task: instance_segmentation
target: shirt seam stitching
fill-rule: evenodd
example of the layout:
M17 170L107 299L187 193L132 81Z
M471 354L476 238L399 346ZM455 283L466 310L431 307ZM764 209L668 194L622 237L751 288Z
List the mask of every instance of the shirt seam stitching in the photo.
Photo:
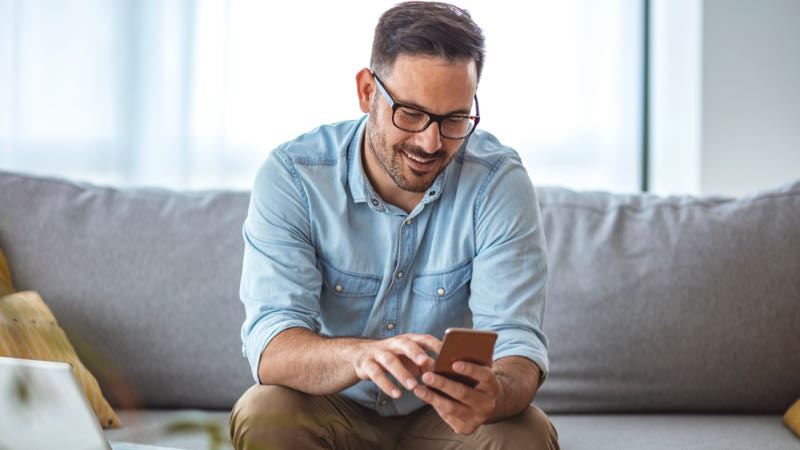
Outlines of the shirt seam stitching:
M280 148L275 150L275 151L292 177L293 182L303 202L304 209L306 210L307 216L307 222L309 226L309 238L313 247L316 247L314 240L314 234L311 228L311 221L310 206L308 198L304 189L297 170L294 165L290 156L286 154L282 148Z
M483 198L490 182L492 181L495 175L499 170L505 160L501 155L490 168L489 172L482 183L477 193L473 210L473 230L476 229L479 210L482 204Z

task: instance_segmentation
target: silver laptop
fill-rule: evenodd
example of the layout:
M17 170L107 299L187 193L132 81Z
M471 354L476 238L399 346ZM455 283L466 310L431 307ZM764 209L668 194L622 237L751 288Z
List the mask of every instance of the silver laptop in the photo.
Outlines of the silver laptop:
M160 447L120 442L109 443L68 363L63 363L0 357L0 449L56 450L135 450L156 449Z

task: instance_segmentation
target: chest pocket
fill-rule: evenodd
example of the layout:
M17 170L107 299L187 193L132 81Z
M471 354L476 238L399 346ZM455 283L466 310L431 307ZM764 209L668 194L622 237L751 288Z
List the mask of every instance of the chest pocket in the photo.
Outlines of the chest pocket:
M416 298L432 301L446 301L463 294L465 285L470 281L472 273L472 268L471 259L468 260L444 271L433 272L420 274L414 280L413 289Z
M376 276L345 271L336 268L325 260L320 259L321 273L323 282L334 297L375 297L380 289L381 282L381 278Z
M322 327L321 332L326 335L333 336L361 336L363 333L376 297L377 297L381 284L381 278L374 275L351 272L335 267L325 260L319 259L323 285L320 306L320 320Z

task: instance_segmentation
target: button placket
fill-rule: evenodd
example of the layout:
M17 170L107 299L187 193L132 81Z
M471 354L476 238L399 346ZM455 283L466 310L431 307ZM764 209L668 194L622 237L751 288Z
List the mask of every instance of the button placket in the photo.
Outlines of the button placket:
M399 286L403 279L407 277L407 273L402 270L404 262L408 262L409 256L405 253L408 253L409 245L407 245L407 240L413 238L413 228L409 228L413 225L413 218L410 217L400 222L398 243L397 250L397 258L394 265L394 279L390 286L390 290L394 289L394 295L391 302L389 312L385 317L386 322L384 326L384 330L385 335L393 336L397 334L398 306L399 301L398 294L403 291Z

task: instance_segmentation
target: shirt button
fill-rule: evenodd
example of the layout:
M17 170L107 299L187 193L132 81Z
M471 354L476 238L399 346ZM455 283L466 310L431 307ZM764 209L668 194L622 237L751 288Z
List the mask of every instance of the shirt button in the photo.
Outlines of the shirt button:
M335 286L335 290L337 293L341 293L343 290L343 288L341 284L336 284Z
M413 223L413 219L409 219L405 221L406 225L411 225Z
M437 289L437 294L440 296L444 296L446 292L446 290L442 287L441 287Z
M389 330L393 330L395 326L393 322L392 324L391 322L387 324L386 328Z
M388 402L386 399L382 399L379 401L379 405L383 407L387 406Z
M397 278L402 278L403 276L403 272L399 272L396 274Z
M379 203L378 200L373 198L371 201L372 204L377 207Z

